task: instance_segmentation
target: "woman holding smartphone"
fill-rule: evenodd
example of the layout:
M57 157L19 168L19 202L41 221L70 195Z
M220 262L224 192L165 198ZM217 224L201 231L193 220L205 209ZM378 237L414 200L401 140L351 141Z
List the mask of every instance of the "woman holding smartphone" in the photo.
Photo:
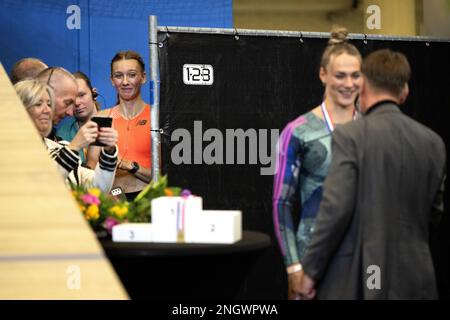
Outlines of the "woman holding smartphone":
M76 136L72 142L68 142L63 140L56 142L47 138L48 135L52 129L52 121L55 110L55 101L53 89L46 84L33 79L26 79L15 84L14 88L26 109L44 143L49 154L56 163L59 172L66 180L67 184L81 185L89 188L96 187L100 189L104 192L109 192L112 186L117 162L117 150L116 145L117 137L117 133L111 129L99 132L95 124L92 124L93 129L85 130L81 130L82 138ZM105 145L100 151L99 161L93 170L80 166L81 162L78 155L79 148L84 147L95 141L96 139Z
M67 141L72 141L78 132L80 128L84 125L97 113L100 108L96 98L98 95L96 88L93 87L89 78L82 72L78 71L73 74L75 78L78 87L78 91L73 110L73 117L65 121L57 128L56 135ZM87 146L78 152L84 166L86 164Z
M116 174L113 188L120 188L126 196L127 200L132 201L147 185L151 179L151 139L150 116L150 105L143 100L141 94L141 88L146 81L145 65L142 58L137 52L131 51L121 51L114 56L111 62L111 81L118 94L118 103L113 108L101 111L98 115L112 118L112 125L119 133L118 147L119 149L119 162ZM99 153L98 148L91 148L88 154L88 166L95 165L98 160Z

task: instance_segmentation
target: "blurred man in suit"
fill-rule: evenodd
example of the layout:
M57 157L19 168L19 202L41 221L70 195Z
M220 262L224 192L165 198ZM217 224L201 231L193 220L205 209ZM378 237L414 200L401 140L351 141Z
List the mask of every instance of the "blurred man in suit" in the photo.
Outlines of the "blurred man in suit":
M363 81L360 91L360 107L364 117L334 130L332 146L333 158L331 167L324 185L323 197L311 243L303 260L302 280L298 289L303 299L310 299L316 296L320 299L434 299L438 297L434 270L429 245L430 223L438 222L443 208L442 198L444 185L446 152L444 142L436 133L402 113L399 108L409 93L410 66L404 54L385 49L374 52L365 58L362 65Z

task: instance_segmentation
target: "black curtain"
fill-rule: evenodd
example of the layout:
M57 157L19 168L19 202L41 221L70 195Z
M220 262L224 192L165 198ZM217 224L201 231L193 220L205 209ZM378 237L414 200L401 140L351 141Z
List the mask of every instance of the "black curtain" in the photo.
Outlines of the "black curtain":
M274 235L272 219L272 175L261 175L261 164L249 164L249 153L246 157L246 164L193 164L195 151L204 149L210 142L206 141L199 148L194 148L194 121L201 121L202 133L210 128L218 128L223 134L224 158L225 163L225 135L226 129L272 129L282 129L290 121L321 103L323 95L323 89L318 77L320 57L328 39L275 36L258 36L186 33L179 32L173 33L160 32L158 36L162 44L159 50L161 86L160 125L164 130L162 138L162 169L164 174L168 174L170 184L190 188L193 193L203 197L204 207L208 209L242 209L244 228L263 232L271 235L272 247L260 259L244 285L238 298L281 299L286 297L286 278L282 261ZM405 53L410 62L413 74L410 83L410 95L403 108L404 112L439 133L446 143L450 140L447 119L443 115L450 106L450 58L450 42L438 42L392 40L352 40L363 56L379 48L390 48ZM448 215L444 215L439 232L433 236L432 245L441 297L450 298L448 269L450 271L450 223ZM180 128L187 129L192 135L191 164L175 165L171 159L171 149L179 143L170 139L172 132ZM214 67L214 83L210 85L184 85L183 80L183 64L208 64ZM448 205L449 194L447 187L444 204Z

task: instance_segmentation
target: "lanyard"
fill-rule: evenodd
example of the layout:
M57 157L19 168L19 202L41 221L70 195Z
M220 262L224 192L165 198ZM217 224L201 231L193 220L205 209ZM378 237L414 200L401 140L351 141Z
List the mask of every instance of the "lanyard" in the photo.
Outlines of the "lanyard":
M328 112L325 105L325 101L323 101L321 105L321 109L323 114L326 125L330 133L333 132L334 128L333 120L332 120L331 116ZM357 119L356 118L356 112L357 111L353 110L353 120Z

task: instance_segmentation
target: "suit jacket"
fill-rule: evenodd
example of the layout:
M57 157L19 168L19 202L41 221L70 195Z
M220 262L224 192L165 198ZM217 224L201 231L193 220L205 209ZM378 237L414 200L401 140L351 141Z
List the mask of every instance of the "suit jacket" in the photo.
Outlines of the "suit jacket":
M384 102L369 110L366 116L336 129L333 134L332 149L333 158L329 173L325 181L322 199L313 236L303 261L304 271L316 281L317 299L437 299L437 289L434 270L429 245L429 231L430 223L437 220L443 209L442 201L443 185L445 178L445 146L441 138L431 130L403 114L394 103Z

